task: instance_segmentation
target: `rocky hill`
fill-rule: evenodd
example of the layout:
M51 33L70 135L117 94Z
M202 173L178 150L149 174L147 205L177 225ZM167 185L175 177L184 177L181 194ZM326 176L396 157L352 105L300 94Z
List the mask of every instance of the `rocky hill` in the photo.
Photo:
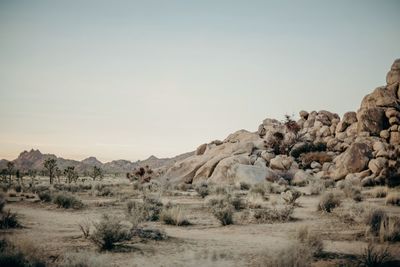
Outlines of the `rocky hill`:
M256 132L241 130L230 135L224 140L200 145L196 151L195 155L183 159L167 170L162 178L173 183L196 183L204 181L219 183L237 183L241 182L254 183L265 180L296 184L303 183L316 178L337 180L346 179L362 183L363 185L386 184L394 185L400 183L400 93L399 85L400 79L400 59L396 59L386 77L387 82L385 86L379 87L363 98L359 110L347 112L341 119L338 114L327 111L299 112L300 118L296 123L289 118L283 122L272 119L265 119Z
M172 158L159 158L152 156L145 160L133 162L126 160L117 160L105 163L103 163L93 156L80 161L65 159L52 154L43 154L38 150L33 149L29 151L24 151L19 155L17 159L13 160L16 169L24 171L31 170L35 170L39 171L43 170L43 164L46 158L53 158L57 160L58 167L62 170L69 166L73 166L81 173L91 170L95 166L102 168L107 173L122 173L131 172L134 168L147 165L153 169L170 167L172 165L176 162L192 155L193 155L193 152L186 153ZM7 160L0 160L0 170L5 169L8 162Z

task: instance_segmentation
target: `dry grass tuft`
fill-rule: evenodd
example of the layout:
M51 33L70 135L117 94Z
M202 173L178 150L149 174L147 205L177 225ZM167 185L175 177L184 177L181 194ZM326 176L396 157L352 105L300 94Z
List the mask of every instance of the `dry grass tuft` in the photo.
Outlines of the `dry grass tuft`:
M387 187L379 186L377 187L375 187L371 192L372 197L377 198L382 198L386 197L388 193L388 189Z
M177 206L173 206L173 207L166 208L165 207L161 213L160 218L164 223L171 225L182 226L186 226L191 224L184 214L181 207Z
M371 267L375 267L388 266L387 264L391 259L392 258L389 252L387 247L379 247L375 244L373 243L369 243L367 247L364 251L364 252L359 259L359 266Z
M391 205L400 206L400 193L398 192L393 192L389 193L386 197L386 202L385 200L386 205Z
M379 233L380 241L383 242L389 241L390 242L396 242L400 241L400 218L398 217L391 217L381 222Z
M318 209L318 210L330 213L335 208L341 205L341 201L338 194L333 192L327 192L323 194L319 202Z

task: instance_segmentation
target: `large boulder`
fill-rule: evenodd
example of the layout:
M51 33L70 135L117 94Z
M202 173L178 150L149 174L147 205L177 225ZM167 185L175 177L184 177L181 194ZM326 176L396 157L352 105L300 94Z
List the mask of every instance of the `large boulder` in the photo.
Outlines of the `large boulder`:
M378 107L375 107L371 108L365 108L360 110L357 114L358 123L357 126L358 132L368 132L372 135L379 136L382 130L387 129L389 125L388 120L385 115L385 110L382 108Z
M343 179L350 173L357 173L362 171L366 169L368 165L368 163L372 156L372 149L368 144L355 142L342 154L335 158L335 169L332 174L332 175L335 180L339 180Z
M265 167L261 167L241 164L236 164L233 166L232 173L233 171L232 178L233 176L234 183L244 182L250 184L254 184L266 181L267 180L272 182L276 181L280 178L279 177L274 171L269 168Z
M387 159L383 157L378 157L380 158L373 159L369 161L368 167L372 172L376 176L380 174L383 169L387 167L388 160Z
M279 155L274 158L270 160L270 167L271 169L280 170L289 170L291 167L294 161L292 157L289 157L285 155Z
M336 132L343 132L352 124L357 122L357 116L356 112L346 112L343 117L343 118L338 124L336 128Z
M400 59L396 59L393 64L392 63L391 69L388 73L386 77L386 81L388 85L390 85L396 83L400 83Z
M379 107L383 107L388 108L388 107L399 108L398 97L396 94L395 90L391 87L378 87L371 93L365 96L362 101L360 108L363 109L367 109Z

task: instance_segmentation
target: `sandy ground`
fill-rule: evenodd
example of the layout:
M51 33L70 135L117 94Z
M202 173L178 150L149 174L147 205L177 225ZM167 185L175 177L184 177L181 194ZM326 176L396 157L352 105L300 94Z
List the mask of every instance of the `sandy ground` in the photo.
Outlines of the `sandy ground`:
M162 198L164 203L170 201L182 206L193 225L184 227L168 226L160 222L146 224L164 229L169 237L166 241L145 241L128 243L124 251L115 251L106 253L107 259L115 266L257 266L261 257L275 252L291 243L297 230L300 226L307 225L309 229L318 233L324 241L324 252L335 258L361 254L367 245L363 236L365 229L365 225L352 225L346 224L336 217L331 215L322 214L315 210L320 196L303 196L298 199L298 206L295 210L294 220L286 223L262 224L238 224L222 227L207 209L205 201L194 193L188 193L184 192L185 196L167 196ZM132 184L124 183L114 189L120 192L117 197L94 197L85 192L76 193L87 206L81 210L66 210L57 208L54 204L47 204L30 200L18 201L19 197L9 200L13 200L6 207L19 214L23 229L3 231L3 234L19 240L29 240L42 249L47 257L56 261L66 252L73 251L96 251L96 247L82 236L78 224L86 219L94 221L99 219L103 213L123 217L126 203L129 199L135 199L131 193ZM384 199L365 199L368 205L384 207ZM400 259L400 244L391 244L390 248L391 253ZM336 260L327 258L314 265L319 266L334 265ZM390 213L400 216L400 207L385 207ZM271 195L270 201L281 198L279 195ZM99 202L110 204L99 208ZM348 202L353 200L345 200L344 205ZM124 195L123 201L120 195Z

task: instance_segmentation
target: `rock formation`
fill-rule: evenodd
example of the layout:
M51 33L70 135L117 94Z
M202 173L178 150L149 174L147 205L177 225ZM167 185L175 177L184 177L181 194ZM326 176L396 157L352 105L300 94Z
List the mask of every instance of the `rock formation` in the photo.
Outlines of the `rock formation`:
M162 178L172 183L196 183L205 181L209 182L234 184L242 182L255 183L266 180L271 181L286 181L295 184L302 184L316 178L337 180L348 179L357 179L364 185L387 184L391 185L400 184L400 87L400 59L396 59L387 75L387 85L377 88L371 93L364 97L357 112L346 112L341 120L338 114L323 110L319 111L299 111L300 119L296 122L288 118L283 122L272 119L265 119L259 127L257 132L250 132L243 130L238 131L230 135L223 141L215 141L199 146L194 155L177 162L174 166L168 169Z

